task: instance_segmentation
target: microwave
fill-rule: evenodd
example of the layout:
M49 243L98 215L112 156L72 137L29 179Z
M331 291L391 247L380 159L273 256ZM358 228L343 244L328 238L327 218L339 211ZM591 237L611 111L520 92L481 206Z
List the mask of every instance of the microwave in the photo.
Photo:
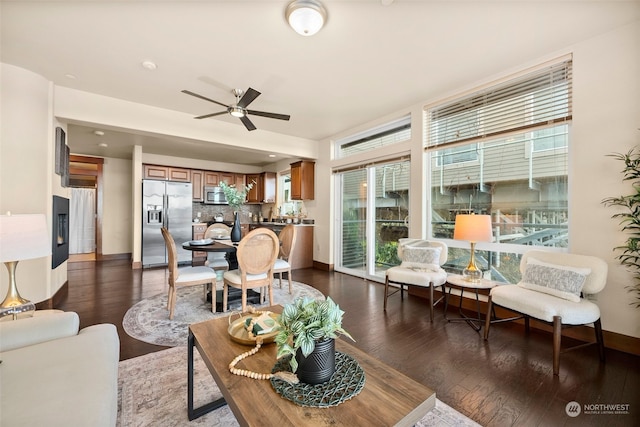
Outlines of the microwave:
M221 187L210 187L206 186L208 187L204 187L204 204L213 204L222 205L227 204L226 197Z

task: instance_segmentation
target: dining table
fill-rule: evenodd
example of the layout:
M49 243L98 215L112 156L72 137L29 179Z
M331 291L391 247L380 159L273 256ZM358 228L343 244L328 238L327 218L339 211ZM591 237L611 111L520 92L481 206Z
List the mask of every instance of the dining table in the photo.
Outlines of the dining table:
M186 250L193 251L216 252L224 252L227 261L229 265L229 270L233 270L238 269L237 250L238 242L233 242L229 239L202 239L183 242L182 247ZM241 299L242 294L242 290L234 287L229 287L228 302L230 304L235 301ZM260 301L260 294L252 290L247 290L247 301L257 305ZM216 312L222 312L222 301L223 297L221 288L216 291ZM206 299L211 302L211 296L209 292Z
M191 251L216 252L224 252L226 260L229 264L229 269L233 270L238 268L237 255L236 257L238 241L235 243L228 239L203 239L199 240L193 240L185 242L182 245L183 249Z

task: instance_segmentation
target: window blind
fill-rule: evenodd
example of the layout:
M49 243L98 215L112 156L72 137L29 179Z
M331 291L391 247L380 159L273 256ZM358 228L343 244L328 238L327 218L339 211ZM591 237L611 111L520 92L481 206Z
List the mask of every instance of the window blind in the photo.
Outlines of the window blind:
M493 86L443 105L432 108L427 111L428 135L427 147L433 147L485 138L512 132L544 127L554 123L570 121L572 117L572 63L570 59L501 84Z
M399 119L368 130L362 133L336 141L336 158L343 158L358 153L370 151L392 144L408 140L411 138L411 117L408 115Z

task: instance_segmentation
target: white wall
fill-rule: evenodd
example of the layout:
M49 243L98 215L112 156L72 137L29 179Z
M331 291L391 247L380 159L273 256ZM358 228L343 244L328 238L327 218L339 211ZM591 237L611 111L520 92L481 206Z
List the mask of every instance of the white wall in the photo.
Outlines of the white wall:
M51 242L52 195L58 195L69 198L68 190L61 187L60 176L54 174L54 128L59 125L53 118L52 112L53 96L52 84L40 76L24 69L6 64L0 64L0 98L1 102L0 127L0 212L10 211L15 214L46 214L49 231L47 238ZM42 258L20 261L16 271L16 280L21 296L34 302L40 302L52 296L66 282L66 263L61 264L55 270L51 270L51 256ZM8 286L8 275L3 266L0 278L0 294L3 299Z
M625 153L640 142L640 24L636 22L617 30L583 42L573 46L574 58L574 116L571 139L570 174L570 249L575 252L598 256L606 260L609 265L608 285L598 296L598 304L602 312L602 324L604 329L640 338L640 310L628 305L635 296L623 288L635 282L632 275L620 266L612 249L624 243L627 235L621 232L617 220L610 218L617 210L601 205L602 198L631 193L630 182L622 182L621 165L606 155L614 152Z
M132 247L133 219L131 215L131 201L133 189L131 185L132 177L132 160L105 158L103 166L103 208L102 241L102 255L132 253Z

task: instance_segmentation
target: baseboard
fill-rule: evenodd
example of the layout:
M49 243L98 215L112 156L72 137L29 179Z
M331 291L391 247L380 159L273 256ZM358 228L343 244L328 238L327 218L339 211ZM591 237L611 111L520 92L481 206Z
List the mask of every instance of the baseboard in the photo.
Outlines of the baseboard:
M603 334L605 347L631 354L640 356L640 338L633 337L609 331L603 330ZM563 328L562 335L571 338L586 342L595 342L595 335L593 327L581 325L579 326ZM542 330L552 333L552 327L548 324L531 319L530 326L535 329ZM466 310L476 311L476 303L475 299L464 297L462 303L462 308ZM409 294L428 299L428 290L420 288L409 288ZM496 307L496 316L504 318L513 316L513 313L500 307ZM448 305L458 308L460 296L456 295L452 295ZM487 307L487 302L481 301L481 307L482 313L486 313ZM438 298L443 294L439 291L434 291L434 298ZM524 324L524 320L518 320L517 323Z
M98 260L102 261L123 260L129 260L132 258L131 253L119 253L121 254L116 254L100 255L98 259Z
M52 309L59 306L62 301L67 297L68 293L68 281L65 282L52 297L46 300L39 302L35 304L37 310L45 310Z
M313 268L324 271L333 271L334 269L334 265L332 264L328 264L313 260Z

